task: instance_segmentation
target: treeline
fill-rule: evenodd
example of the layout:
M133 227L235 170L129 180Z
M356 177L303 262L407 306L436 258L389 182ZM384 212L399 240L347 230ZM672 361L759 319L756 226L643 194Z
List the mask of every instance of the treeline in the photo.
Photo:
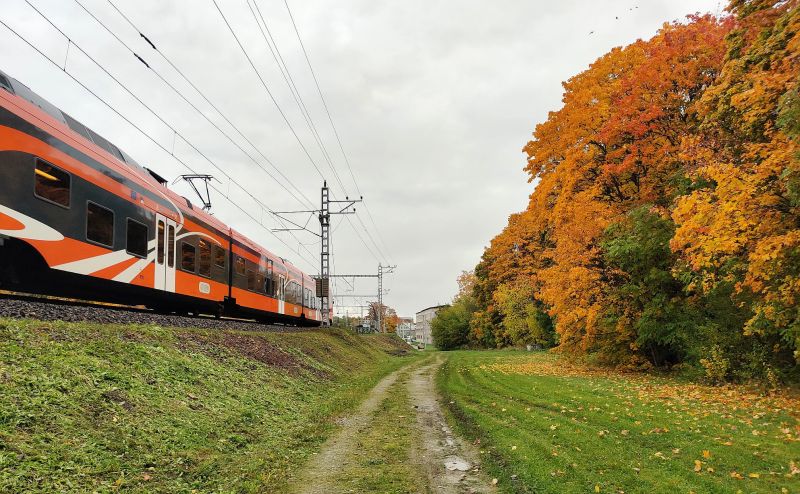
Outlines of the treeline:
M610 51L564 85L563 107L538 126L526 146L528 179L536 184L526 211L511 216L507 227L490 242L473 274L462 277L460 295L434 324L434 335L444 348L465 345L484 347L535 344L591 356L607 364L637 367L666 366L682 363L702 365L711 379L764 378L775 381L797 372L800 355L800 76L800 1L732 0L726 17L695 16L682 23L666 24L654 38Z

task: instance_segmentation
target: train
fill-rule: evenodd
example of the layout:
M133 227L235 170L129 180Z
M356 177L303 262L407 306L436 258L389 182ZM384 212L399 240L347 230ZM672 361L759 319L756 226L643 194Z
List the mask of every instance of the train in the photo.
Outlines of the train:
M321 325L322 316L315 278L243 235L168 187L168 182L155 171L136 162L126 152L0 70L0 289L12 291L149 307L157 312L242 317L267 322L306 326Z

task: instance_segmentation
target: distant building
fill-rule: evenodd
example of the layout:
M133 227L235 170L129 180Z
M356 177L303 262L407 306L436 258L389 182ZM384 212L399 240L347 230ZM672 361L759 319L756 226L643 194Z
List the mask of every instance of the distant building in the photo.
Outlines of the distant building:
M398 323L396 330L397 335L404 340L409 341L414 338L415 334L415 324L413 318L406 318L400 317Z
M436 315L439 310L448 306L446 305L439 305L424 309L416 314L415 335L415 341L427 344L433 344L431 333L430 323Z

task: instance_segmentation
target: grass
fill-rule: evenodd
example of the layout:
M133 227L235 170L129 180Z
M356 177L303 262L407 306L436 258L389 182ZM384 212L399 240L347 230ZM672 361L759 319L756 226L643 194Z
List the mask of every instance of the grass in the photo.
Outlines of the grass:
M598 492L655 493L800 492L800 400L791 396L767 396L739 387L714 388L663 377L617 374L568 364L565 359L553 354L510 351L472 352L448 352L449 358L436 380L454 426L470 440L479 440L485 468L497 480L500 493L575 493Z
M155 326L112 326L5 320L0 322L0 492L174 492L199 493L280 492L293 473L335 428L335 418L355 407L380 378L417 357L401 356L403 344L386 336L357 336L341 331L316 331L296 333L245 333L162 328Z
M417 461L410 456L418 439L415 435L416 418L409 399L407 383L411 368L405 370L399 375L397 380L387 391L386 397L372 415L370 426L357 440L357 447L353 452L354 458L350 459L336 478L337 484L349 492L362 493L405 494L424 492L423 478Z

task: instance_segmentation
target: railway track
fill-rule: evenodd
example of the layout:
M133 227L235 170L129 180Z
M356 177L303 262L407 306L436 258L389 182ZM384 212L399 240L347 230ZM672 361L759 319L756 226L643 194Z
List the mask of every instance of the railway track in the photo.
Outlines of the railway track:
M34 319L46 321L87 322L106 324L152 324L171 327L213 329L230 329L250 331L271 331L276 332L303 331L311 328L261 323L251 320L226 317L217 318L211 315L179 315L158 313L140 306L129 306L63 298L41 296L0 290L0 318L25 319Z

